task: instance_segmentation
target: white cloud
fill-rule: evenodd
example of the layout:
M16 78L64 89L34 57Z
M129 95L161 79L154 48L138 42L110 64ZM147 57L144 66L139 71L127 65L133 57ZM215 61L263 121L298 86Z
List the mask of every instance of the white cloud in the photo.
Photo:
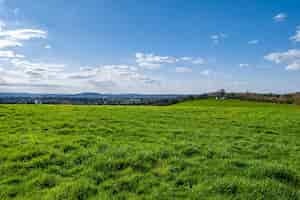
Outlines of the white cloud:
M193 60L193 57L181 57L180 60L185 61L189 61Z
M142 53L138 52L140 53L136 53L135 58L136 56L136 63L141 67L148 69L159 69L162 65L167 64L173 64L181 62L181 63L200 64L204 64L205 62L206 61L202 58L198 57L197 58L185 56L184 57L166 56L161 56L153 54L148 54Z
M42 82L47 80L49 81L53 80L53 82L64 73L65 65L61 64L46 63L40 62L34 62L22 59L11 59L10 62L14 67L14 71L20 73L18 74L23 74L23 79L26 83L30 80L34 80L39 79L39 82L43 83Z
M15 47L22 47L23 45L21 41L28 40L36 38L46 38L47 36L47 32L42 30L36 29L22 29L10 30L6 30L6 26L5 22L1 21L0 22L0 49L5 49ZM14 58L15 57L21 58L25 56L18 54L17 54L12 51L2 51L1 56L4 57Z
M192 72L192 69L189 67L176 67L175 71L178 73L188 73Z
M286 66L286 70L295 71L300 70L300 60L296 60L298 61L295 61L291 63Z
M178 62L178 59L174 57L166 56L160 56L152 54L146 54L138 52L135 56L136 56L136 61L139 66L149 69L156 69L160 68L161 64L167 64L174 63Z
M285 52L277 52L271 53L265 56L265 59L272 61L278 64L280 63L294 61L292 60L299 59L300 59L300 50L296 49L291 49Z
M127 92L146 87L156 86L159 82L159 81L148 76L138 69L137 67L128 65L104 65L93 67L81 67L80 69L70 72L65 65L61 64L38 62L34 62L23 59L11 59L6 62L11 64L12 68L8 68L4 70L0 69L0 74L1 80L0 87L11 88L10 87L28 89L36 91L37 88L43 92L49 91L55 89L62 93L63 87L65 91L82 91L93 90L107 92Z
M6 27L6 23L4 21L0 20L0 31L1 31Z
M286 70L300 70L300 50L296 49L291 49L285 52L274 52L267 55L264 58L269 61L273 62L277 64L285 64L286 66Z
M79 68L81 69L77 72L73 72L68 74L67 77L67 78L74 79L89 79L95 77L98 71L98 69L96 68Z
M298 26L296 32L296 34L294 36L290 37L290 40L292 40L296 42L300 42L300 26Z
M248 44L255 45L259 43L259 40L252 40L248 41Z
M5 70L0 71L0 76L2 80L2 83L0 83L1 90L5 90L10 92L14 90L17 91L25 91L48 92L65 91L69 90L73 83L69 80L65 78L64 73L66 73L63 65L50 63L36 62L25 60L21 58L14 58L7 61ZM75 86L78 87L78 85Z
M22 43L19 42L14 40L6 39L0 39L0 49L4 48L13 47L19 47L23 46Z
M140 72L138 72L136 67L132 66L124 65L105 65L97 68L96 78L97 80L108 81L112 81L116 82L123 81L141 81L149 79L145 75Z
M146 62L163 63L174 63L178 60L174 57L166 56L159 56L152 54L136 53L137 62L139 63L140 62Z
M24 69L26 71L44 72L48 72L47 73L51 72L58 73L56 72L61 72L64 70L65 66L66 65L60 64L52 64L40 62L33 62L26 60L16 59L12 59L11 62L12 64L20 69Z
M277 22L281 22L285 21L288 16L286 16L288 15L284 13L280 13L276 15L273 17L273 20Z
M242 68L251 66L250 65L245 63L244 63L238 65Z
M67 69L66 65L53 63L39 62L25 59L25 56L8 49L14 47L19 47L23 46L23 41L34 39L43 39L47 38L47 31L36 29L21 29L7 30L5 23L0 21L0 63L6 68L0 68L0 84L1 90L13 91L13 89L20 91L63 92L87 91L91 90L105 92L123 92L143 91L143 87L151 90L159 84L159 80L148 76L140 67L151 68L158 68L163 64L171 64L180 61L177 58L169 56L161 56L150 54L136 53L136 61L139 67L128 65L105 65L89 67L82 67L76 70ZM48 49L52 46L48 44L43 47Z
M83 85L91 85L91 86L99 89L103 88L108 89L118 89L123 88L124 91L128 90L128 88L136 87L140 87L142 88L146 85L150 84L152 85L158 83L158 80L153 79L149 77L140 71L139 71L137 67L133 66L125 65L103 65L105 66L100 66L93 68L88 68L82 69L83 71L73 73L71 76L67 76L72 79L76 79L81 81Z
M214 44L220 44L218 43L228 37L226 34L222 33L218 33L218 34L211 35L210 37Z
M19 40L29 40L35 38L46 38L47 36L47 32L43 30L35 29L18 29L14 30L7 30L3 31L3 29L0 33L0 37L5 37L10 39Z
M192 63L195 64L202 64L200 65L205 64L205 60L202 58L196 58L192 60Z
M20 41L28 40L36 38L46 38L47 36L47 32L42 30L34 29L24 29L6 30L6 24L2 21L0 21L0 49L8 49L14 47L22 47L23 45ZM9 62L13 66L18 68L16 72L20 72L20 68L24 68L23 69L24 72L32 75L37 74L38 71L49 71L50 68L55 69L62 66L51 66L44 63L33 63L29 61L24 60L25 56L21 54L19 54L12 50L0 50L0 55L1 61Z
M9 50L3 51L0 50L0 57L3 58L23 58L24 56L20 54L16 54L15 52Z
M160 63L154 63L144 62L140 62L137 64L141 67L152 70L157 69L158 69L162 66L161 65Z

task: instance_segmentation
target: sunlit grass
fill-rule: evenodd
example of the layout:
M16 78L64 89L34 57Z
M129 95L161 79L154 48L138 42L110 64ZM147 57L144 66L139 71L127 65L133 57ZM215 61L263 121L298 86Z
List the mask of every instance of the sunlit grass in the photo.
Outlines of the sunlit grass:
M197 100L166 107L142 106L88 106L22 105L0 105L0 199L196 199L300 199L300 109L296 106L234 101Z

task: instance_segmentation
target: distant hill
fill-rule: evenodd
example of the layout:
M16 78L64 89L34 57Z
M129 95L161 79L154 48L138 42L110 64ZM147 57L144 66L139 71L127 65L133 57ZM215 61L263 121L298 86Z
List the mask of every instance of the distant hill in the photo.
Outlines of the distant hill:
M188 100L208 98L213 98L220 97L228 99L236 99L252 101L263 102L267 102L287 104L296 104L300 105L300 92L292 93L288 94L256 93L227 93L223 91L214 92L205 94L193 95L167 94L162 95L156 94L105 94L92 92L88 92L75 94L50 94L18 93L0 93L0 104L32 104L36 103L51 104L71 104L114 105L169 105Z
M173 94L167 95L145 94L104 94L89 92L85 93L73 94L41 94L19 93L0 93L0 103L3 104L76 104L99 105L168 105L172 104L192 98L200 98L207 97L204 95L181 95Z

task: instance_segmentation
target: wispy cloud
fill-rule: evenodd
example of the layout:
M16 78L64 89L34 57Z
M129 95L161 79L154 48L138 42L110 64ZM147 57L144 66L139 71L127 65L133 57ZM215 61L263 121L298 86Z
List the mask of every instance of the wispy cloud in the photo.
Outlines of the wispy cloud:
M246 63L242 63L238 65L240 66L239 67L243 68L251 66L250 65Z
M300 26L298 26L296 32L296 34L294 36L290 37L290 40L292 40L296 42L300 42Z
M0 31L1 31L6 27L6 23L4 21L0 20Z
M300 50L296 49L291 49L285 52L274 52L267 55L264 58L269 61L273 62L277 64L282 64L286 65L286 70L291 70L295 71L296 70L300 70Z
M51 49L53 47L51 45L47 44L47 46L46 44L44 48L47 49Z
M46 38L47 36L47 32L43 30L35 29L17 29L15 30L2 30L0 33L0 37L3 37L14 40L29 40L35 38Z
M64 71L65 65L61 64L51 64L40 62L33 62L26 60L16 59L12 59L11 62L12 64L20 69L22 69L25 71L29 71L45 73L55 73Z
M205 60L203 58L197 57L196 58L187 56L180 57L172 56L163 56L152 54L147 54L139 52L135 54L136 60L136 64L137 62L138 66L148 69L158 69L164 64L173 64L181 62L183 63L198 64L204 64L205 62Z
M184 56L186 57L181 57L180 60L185 61L192 61L193 59L193 57L192 57Z
M208 69L204 70L199 73L204 76L208 76L211 75L212 71Z
M159 83L159 80L150 77L145 74L136 67L128 65L103 65L92 67L83 67L78 70L73 70L71 73L64 64L60 64L39 62L35 62L20 58L14 58L9 61L13 68L4 70L2 68L0 71L1 82L0 86L21 88L25 86L34 88L38 85L40 90L44 87L46 91L51 87L57 85L66 88L72 88L77 87L77 89L86 89L90 88L94 90L101 91L117 90L118 91L127 90L139 86L141 87L149 85L155 85Z
M193 64L201 64L199 65L205 64L205 60L202 58L196 58L191 61Z
M22 47L23 45L22 41L30 40L33 39L38 38L43 39L47 38L47 32L43 30L35 29L20 29L10 30L6 30L6 23L0 20L0 49L5 49L13 47Z
M4 51L0 50L0 57L3 58L24 58L25 56L20 54L16 54L14 51L6 50Z
M0 49L11 47L20 47L24 45L20 42L15 40L9 39L0 39Z
M175 70L177 73L188 73L192 72L192 69L189 67L176 67Z
M282 22L286 20L288 16L286 13L279 13L273 17L273 20L276 22Z
M220 42L221 41L228 37L227 34L222 33L218 33L218 34L211 35L210 37L214 44L219 44Z
M139 66L144 67L150 69L156 69L160 68L161 64L169 63L174 63L178 62L178 59L174 57L168 56L160 56L153 54L146 54L138 52L138 53L135 54L136 57L136 61Z
M259 40L251 40L247 42L249 43L247 44L254 45L255 45L259 43Z

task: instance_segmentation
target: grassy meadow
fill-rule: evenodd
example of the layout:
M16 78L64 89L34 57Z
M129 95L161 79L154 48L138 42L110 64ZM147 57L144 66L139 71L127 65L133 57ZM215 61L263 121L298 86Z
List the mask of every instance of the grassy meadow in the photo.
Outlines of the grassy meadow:
M38 199L56 200L75 199L221 199L300 199L300 107L292 105L277 105L266 103L245 102L230 100L221 101L209 100L196 100L165 107L151 106L82 106L60 105L0 105L0 199Z

